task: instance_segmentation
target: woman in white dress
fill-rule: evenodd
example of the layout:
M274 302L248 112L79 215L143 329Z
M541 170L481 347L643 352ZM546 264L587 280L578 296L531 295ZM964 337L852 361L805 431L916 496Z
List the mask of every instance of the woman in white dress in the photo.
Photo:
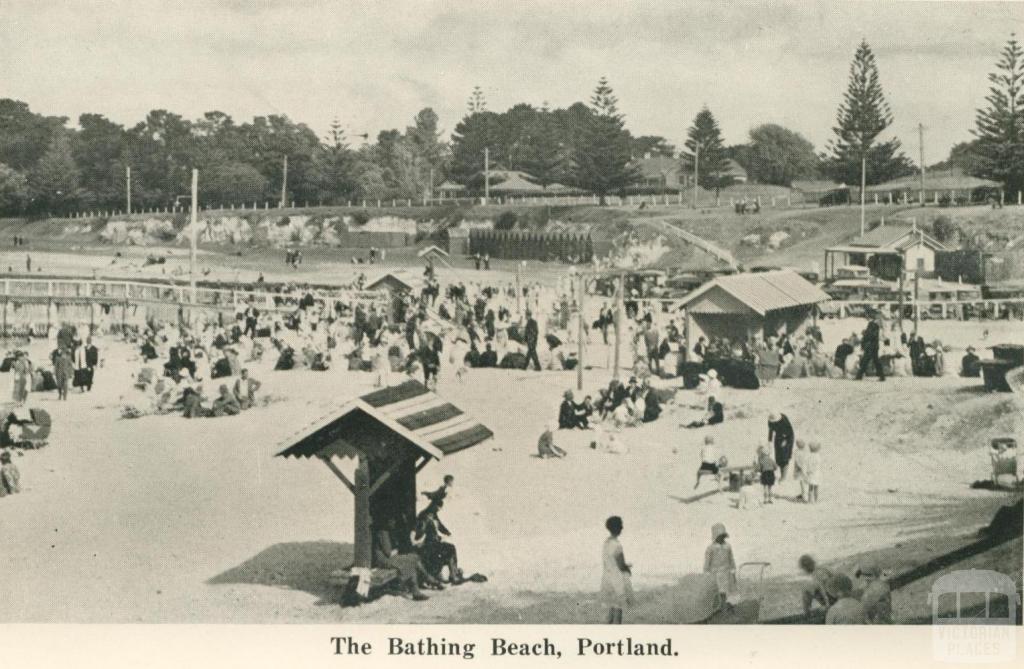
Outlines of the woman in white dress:
M618 538L623 529L623 520L617 516L607 518L606 527L609 533L602 550L602 566L601 600L609 609L607 624L622 624L623 609L634 604L631 582L631 566L625 560L623 550Z

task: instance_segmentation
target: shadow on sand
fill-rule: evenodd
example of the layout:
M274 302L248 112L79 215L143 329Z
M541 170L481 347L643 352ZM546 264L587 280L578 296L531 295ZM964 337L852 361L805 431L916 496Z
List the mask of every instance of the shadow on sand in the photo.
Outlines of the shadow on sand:
M353 545L327 541L280 543L269 547L243 563L209 579L207 583L213 585L235 584L268 586L303 591L319 597L318 605L338 605L337 592L328 586L328 579L332 571L351 565L353 558Z

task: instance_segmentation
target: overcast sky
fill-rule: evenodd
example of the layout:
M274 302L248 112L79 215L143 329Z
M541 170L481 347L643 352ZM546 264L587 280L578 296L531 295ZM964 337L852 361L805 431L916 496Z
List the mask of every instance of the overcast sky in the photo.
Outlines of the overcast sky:
M500 111L519 101L560 106L587 99L599 76L609 77L632 133L664 135L679 146L695 113L706 103L718 119L728 144L743 141L752 125L776 121L802 133L821 148L828 139L857 42L866 37L876 54L886 95L896 117L892 130L916 162L918 155L917 123L925 124L926 163L944 158L952 144L969 139L975 111L987 93L987 76L1012 30L1024 35L1024 6L1020 3L724 3L575 1L391 0L376 2L211 0L203 2L0 0L0 96L27 101L36 112L77 118L82 112L98 112L129 126L160 107L194 118L209 110L224 111L239 121L270 113L284 113L322 133L336 115L352 134L406 126L422 106L436 109L447 135L463 114L473 85L483 87L490 110Z

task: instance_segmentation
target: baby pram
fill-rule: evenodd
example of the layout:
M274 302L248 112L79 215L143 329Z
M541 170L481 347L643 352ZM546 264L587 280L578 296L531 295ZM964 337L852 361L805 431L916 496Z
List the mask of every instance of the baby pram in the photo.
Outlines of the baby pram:
M22 407L0 409L0 446L31 449L37 449L45 446L51 429L51 418L47 411L40 409L30 409Z
M680 581L679 597L674 603L674 619L677 624L754 624L760 621L761 606L764 598L764 578L770 562L747 562L739 565L736 571L736 592L726 600L721 595L714 575L705 573L685 575Z

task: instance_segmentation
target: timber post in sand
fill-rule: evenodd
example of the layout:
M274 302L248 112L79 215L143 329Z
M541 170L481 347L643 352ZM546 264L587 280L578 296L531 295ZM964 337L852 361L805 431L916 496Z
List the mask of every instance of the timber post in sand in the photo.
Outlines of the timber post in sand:
M619 273L619 276L616 297L615 326L615 335L613 369L613 379L618 379L619 375L621 348L622 331L624 315L625 271Z
M584 348L584 297L586 289L586 277L581 275L579 279L579 284L577 314L578 318L577 331L577 390L582 392L583 388Z

